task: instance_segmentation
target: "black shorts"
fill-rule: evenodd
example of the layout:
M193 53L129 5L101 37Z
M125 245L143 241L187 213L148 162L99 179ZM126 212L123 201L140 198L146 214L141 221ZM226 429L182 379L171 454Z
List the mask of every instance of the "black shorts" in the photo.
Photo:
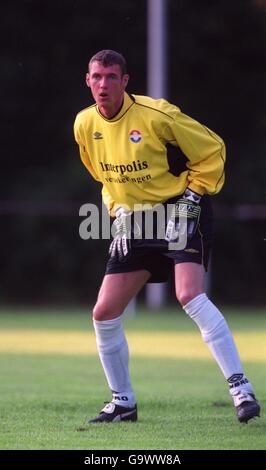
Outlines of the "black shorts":
M119 262L118 260L109 258L106 268L105 274L111 274L136 271L144 269L150 272L151 276L148 281L157 283L167 281L170 273L171 273L175 264L187 262L192 262L203 265L207 272L208 263L212 240L212 225L213 217L211 204L209 196L203 196L200 203L201 211L199 224L196 232L192 239L187 244L185 249L181 250L168 250L168 243L164 240L156 241L158 240L137 239L131 238L131 256L124 262Z

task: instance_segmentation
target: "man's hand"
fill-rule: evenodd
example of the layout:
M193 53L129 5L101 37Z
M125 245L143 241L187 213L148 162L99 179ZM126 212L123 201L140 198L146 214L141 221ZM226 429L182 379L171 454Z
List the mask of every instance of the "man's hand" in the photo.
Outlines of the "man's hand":
M189 190L187 190L182 197L176 201L172 210L166 229L165 240L169 242L179 242L182 237L186 237L188 241L193 237L197 229L201 210L199 204L201 197ZM196 199L199 203L195 202Z
M119 208L116 213L116 218L113 224L112 229L113 234L114 238L110 246L109 250L110 258L117 259L121 262L126 261L130 255L131 245L131 234L132 212L125 211L123 208Z

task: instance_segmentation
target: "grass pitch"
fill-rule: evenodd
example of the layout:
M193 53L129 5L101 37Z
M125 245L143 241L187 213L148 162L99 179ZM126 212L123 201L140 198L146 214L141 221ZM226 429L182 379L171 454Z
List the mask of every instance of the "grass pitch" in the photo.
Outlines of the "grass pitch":
M0 381L1 408L0 449L38 449L42 450L63 449L97 450L102 449L145 449L168 450L197 449L266 449L265 433L266 425L264 414L266 399L266 378L265 374L266 352L266 314L259 310L250 312L224 310L225 315L233 331L247 374L254 385L262 407L262 417L243 426L238 423L223 377L212 359L193 322L180 309L177 313L169 310L161 314L139 311L136 316L126 318L125 323L131 354L130 366L132 381L138 398L139 418L138 423L118 423L92 426L85 432L77 432L77 428L82 425L87 417L93 417L110 397L96 351L94 337L89 316L85 310L44 310L22 309L13 311L2 308L0 312Z

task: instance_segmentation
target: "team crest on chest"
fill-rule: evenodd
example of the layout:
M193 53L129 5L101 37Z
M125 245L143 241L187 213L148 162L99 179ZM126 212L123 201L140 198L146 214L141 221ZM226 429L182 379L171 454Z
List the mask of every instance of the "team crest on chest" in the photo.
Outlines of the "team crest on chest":
M136 130L132 130L129 135L130 140L134 143L137 143L141 141L142 137L142 135L140 131Z

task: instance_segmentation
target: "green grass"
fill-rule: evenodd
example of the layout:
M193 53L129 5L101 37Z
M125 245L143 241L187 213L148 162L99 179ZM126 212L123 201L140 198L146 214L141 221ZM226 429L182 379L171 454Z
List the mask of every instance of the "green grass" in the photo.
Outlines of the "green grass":
M98 358L94 356L66 356L58 354L26 354L0 353L0 386L1 406L0 449L93 449L156 449L160 450L203 449L266 449L265 439L266 423L264 415L247 426L238 424L222 375L213 361L135 357L133 350L130 364L132 379L138 399L139 419L138 423L121 423L91 426L86 432L76 432L77 428L89 417L93 416L110 397ZM38 311L23 309L19 311L3 309L0 313L1 329L27 329L76 330L85 331L90 325L85 310L59 311L42 311L42 315L38 315ZM195 326L180 310L178 316L169 311L162 315L143 312L135 317L126 319L126 329L134 331L195 331ZM262 311L253 311L251 315L242 315L240 310L236 312L224 311L234 331L266 330L266 318ZM245 362L245 370L255 387L263 409L266 403L266 385L265 362Z
M90 308L37 308L25 306L20 308L4 307L0 307L0 329L11 329L42 328L54 330L78 330L85 331L87 328L92 329ZM147 331L166 331L179 329L177 331L190 331L197 329L188 317L180 307L175 307L167 308L163 313L147 311L140 306L137 310L137 315L133 316L128 315L124 318L127 329ZM232 329L240 331L247 331L251 329L261 330L262 329L266 330L266 307L255 308L221 308L224 315L228 320Z

